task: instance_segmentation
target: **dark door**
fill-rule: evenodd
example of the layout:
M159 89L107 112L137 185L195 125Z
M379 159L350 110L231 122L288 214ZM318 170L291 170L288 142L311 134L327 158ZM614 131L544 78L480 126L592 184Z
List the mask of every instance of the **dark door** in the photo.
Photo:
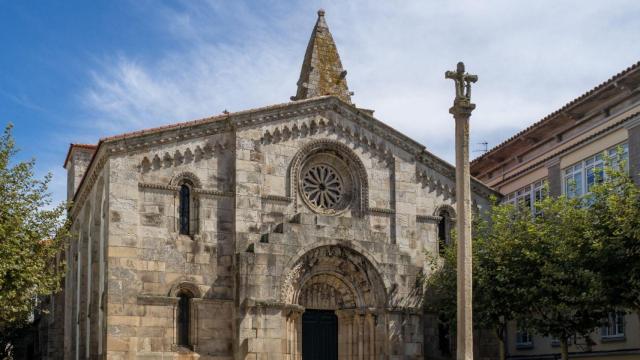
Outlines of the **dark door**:
M303 313L302 322L302 356L303 360L338 360L338 328L337 317L333 311L319 310L307 310Z

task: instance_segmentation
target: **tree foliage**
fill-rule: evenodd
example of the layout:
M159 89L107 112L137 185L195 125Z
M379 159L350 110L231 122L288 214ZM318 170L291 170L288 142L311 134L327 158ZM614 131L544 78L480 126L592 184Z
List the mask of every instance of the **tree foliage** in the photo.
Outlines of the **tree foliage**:
M595 217L610 216L603 212L592 211L597 201L561 196L546 198L535 203L535 215L526 204L494 204L484 216L474 222L473 247L473 293L474 327L493 330L501 345L501 358L505 354L504 332L509 322L516 321L532 332L560 339L563 358L568 358L567 340L574 336L586 336L601 324L613 307L607 276L603 271L603 263L609 261L617 262L621 254L632 256L638 253L621 251L628 248L629 242L615 246L611 243L605 246L602 234L611 231L610 227L616 224L621 239L635 234L636 224L629 220L630 224L622 226L615 220L609 220L598 233L595 229ZM425 302L428 310L437 312L444 321L454 324L456 313L456 263L455 252L452 248L438 261L433 274L428 280ZM620 216L630 216L628 205L619 210L613 204L620 204L619 199L612 198L609 189L602 191L608 194L609 211L618 212ZM616 254L603 259L603 249ZM620 186L609 185L621 192ZM633 298L634 294L629 294L628 299Z
M532 261L530 286L533 294L523 316L528 327L540 335L557 338L560 342L563 360L568 358L568 339L574 336L585 337L602 323L610 309L601 272L597 265L599 254L597 245L592 233L589 207L583 206L582 199L562 197L548 197L536 204L539 211L536 217L531 217L532 229L531 240L523 250Z
M17 152L11 132L12 126L8 125L0 139L0 326L0 340L5 340L11 332L27 323L34 310L35 302L38 297L48 295L58 290L63 272L63 263L56 260L56 256L62 251L64 240L68 233L68 226L65 217L66 210L64 204L54 207L48 189L51 178L50 174L41 179L36 178L34 174L35 161L15 161Z
M591 193L587 200L592 211L590 212L593 235L598 247L599 257L597 262L606 284L605 291L610 302L616 307L636 312L640 317L640 190L627 170L627 164L622 158L620 149L615 158L606 159L607 165L604 170L605 180L591 188Z
M473 246L473 307L474 327L491 330L500 344L500 356L504 359L505 347L503 341L507 325L511 321L517 319L518 315L524 312L524 308L533 295L529 286L531 274L529 270L531 263L522 249L530 231L530 214L525 211L520 211L514 206L509 204L501 205L495 204L486 218L482 217L474 219ZM425 303L427 311L437 313L440 320L455 332L456 314L456 243L443 251L443 257L437 261L432 260L433 275L427 279L427 289Z

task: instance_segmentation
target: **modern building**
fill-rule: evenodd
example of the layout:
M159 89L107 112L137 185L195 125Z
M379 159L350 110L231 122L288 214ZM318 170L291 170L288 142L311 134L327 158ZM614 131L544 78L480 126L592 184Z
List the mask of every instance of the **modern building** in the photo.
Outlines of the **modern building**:
M502 193L504 202L524 202L531 205L542 196L544 181L548 182L551 195L579 196L587 193L602 171L605 153L615 157L618 148L627 159L631 173L640 185L640 63L637 63L585 93L472 161L471 168L472 175ZM640 359L640 327L637 314L610 314L609 325L595 331L588 340L583 338L574 339L570 348L573 357L595 359L599 358ZM530 334L524 329L518 329L516 324L512 324L507 336L510 357L521 359L550 359L559 353L559 342Z
M448 243L448 233L438 235L438 228L449 230L454 215L454 167L427 151L424 146L373 117L373 112L353 105L340 58L321 10L305 54L296 93L290 102L105 138L94 145L71 145L64 165L67 170L73 235L66 252L67 271L63 293L53 296L48 305L51 311L41 326L50 328L42 358L60 359L423 359L426 351L437 346L437 325L425 323L422 311L422 279L430 271L424 252L435 254ZM473 202L478 212L485 208L494 191L474 179L472 183Z

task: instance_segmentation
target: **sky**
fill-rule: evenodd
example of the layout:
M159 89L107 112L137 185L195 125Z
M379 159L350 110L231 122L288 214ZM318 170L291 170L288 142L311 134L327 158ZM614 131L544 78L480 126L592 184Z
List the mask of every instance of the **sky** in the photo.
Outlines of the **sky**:
M120 133L256 107L286 102L294 95L303 57L319 8L326 9L326 20L336 42L356 106L376 110L374 116L425 145L428 150L448 161L454 162L454 123L448 111L454 95L453 81L444 79L444 71L454 69L457 62L463 60L469 72L479 75L472 97L477 106L471 118L472 157L480 155L486 141L489 149L639 60L640 0L578 1L471 0L467 1L421 0L397 0L185 1L116 0L104 1L22 1L0 0L0 127L12 123L20 153L17 160L35 158L38 177L50 172L54 175L50 188L56 202L66 198L66 173L62 166L70 143L96 143L100 138Z

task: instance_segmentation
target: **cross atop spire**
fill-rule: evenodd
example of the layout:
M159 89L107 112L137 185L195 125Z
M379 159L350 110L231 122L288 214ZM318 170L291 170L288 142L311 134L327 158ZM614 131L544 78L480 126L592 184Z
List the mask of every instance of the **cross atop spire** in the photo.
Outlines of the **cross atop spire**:
M300 75L297 85L298 86L296 95L290 99L295 100L299 100L326 95L333 95L338 97L344 101L351 104L351 96L353 93L349 91L346 80L347 71L343 69L337 49L334 41L325 20L325 11L321 8L318 12L318 17L310 38L306 51Z

